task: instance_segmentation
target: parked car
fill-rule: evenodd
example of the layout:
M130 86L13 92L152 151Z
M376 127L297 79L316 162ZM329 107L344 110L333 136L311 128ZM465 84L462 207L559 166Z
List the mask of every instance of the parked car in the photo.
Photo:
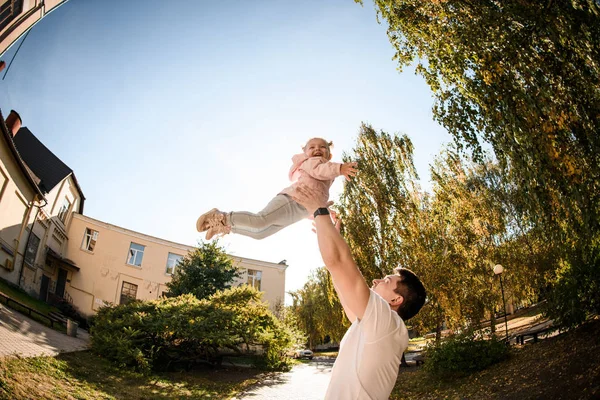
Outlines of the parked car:
M300 359L301 358L307 358L310 360L314 359L313 358L313 352L309 349L298 349L294 354L294 358Z

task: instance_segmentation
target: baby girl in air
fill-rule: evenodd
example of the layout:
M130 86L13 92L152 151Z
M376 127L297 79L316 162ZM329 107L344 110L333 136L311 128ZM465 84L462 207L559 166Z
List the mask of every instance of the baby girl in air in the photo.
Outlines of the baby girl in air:
M297 154L292 157L292 166L289 172L289 177L293 184L284 189L269 202L263 210L258 213L252 213L244 211L228 212L222 212L215 208L202 215L198 218L196 227L199 232L207 231L206 241L217 235L223 235L231 232L257 239L263 239L290 225L309 217L307 210L293 199L297 186L301 185L317 193L326 205L329 198L329 190L335 178L339 176L345 176L348 180L357 174L357 162L337 163L330 161L332 157L330 150L333 144L321 138L311 138L303 148L303 153Z

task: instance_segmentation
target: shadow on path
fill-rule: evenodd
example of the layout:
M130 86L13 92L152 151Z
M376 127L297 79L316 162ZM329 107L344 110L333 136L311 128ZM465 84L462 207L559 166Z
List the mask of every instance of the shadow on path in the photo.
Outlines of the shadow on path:
M88 348L89 336L85 331L78 329L78 337L74 338L46 326L16 311L6 307L0 303L0 356L19 354L26 357L41 355L54 355L63 352L82 350Z

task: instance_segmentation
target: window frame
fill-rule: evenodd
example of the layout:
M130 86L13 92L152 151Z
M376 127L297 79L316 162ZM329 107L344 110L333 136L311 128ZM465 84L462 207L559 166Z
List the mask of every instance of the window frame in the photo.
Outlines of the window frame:
M0 6L0 32L11 25L11 24L23 11L24 0L8 0ZM1 18L4 13L5 17Z
M262 277L263 270L248 269L247 270L247 284L255 288L259 291L261 291ZM256 273L257 274L251 273L251 272L251 271ZM249 281L252 280L252 282ZM258 283L258 285L255 284Z
M38 254L41 241L41 240L35 233L31 232L26 245L25 252L23 257L24 263L28 265L33 267L37 258L37 254ZM31 261L29 256L28 255L30 252L30 244L33 243L33 238L37 239L37 243L36 247L32 252Z
M145 249L146 246L134 242L130 242L130 246L127 254L126 263L128 265L136 267L141 268ZM136 256L141 253L139 264L135 264ZM132 249L133 245L137 245L143 248L141 250L133 248ZM132 259L133 263L130 263L130 259Z
M184 258L184 256L174 253L168 252L167 260L165 270L165 274L170 275L172 276L175 272L176 271L176 267L180 260ZM172 256L176 256L177 258L173 264L174 265L169 266L170 257ZM168 271L171 266L172 270L172 273Z
M73 204L69 201L68 197L65 197L57 215L58 219L64 224L66 224L67 216ZM67 205L66 209L65 205Z
M133 301L137 300L137 294L138 288L139 286L130 282L124 281L123 280L122 285L121 291L120 293L119 304L127 304ZM127 288L127 292L125 293L124 294L125 286L126 284L132 286ZM134 293L133 291L133 296L130 295L133 289L135 289ZM124 297L128 299L124 303L123 299Z
M88 252L93 253L98 240L99 232L91 228L86 227L85 230L82 242L81 249ZM91 243L92 245L92 249L89 248ZM90 231L90 233L87 232ZM93 240L93 245L92 243Z

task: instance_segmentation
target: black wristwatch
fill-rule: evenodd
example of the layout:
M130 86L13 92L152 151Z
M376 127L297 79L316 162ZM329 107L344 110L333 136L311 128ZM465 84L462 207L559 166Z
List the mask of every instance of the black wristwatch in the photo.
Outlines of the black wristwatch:
M318 208L314 213L314 218L315 218L320 215L329 215L330 213L328 208Z

